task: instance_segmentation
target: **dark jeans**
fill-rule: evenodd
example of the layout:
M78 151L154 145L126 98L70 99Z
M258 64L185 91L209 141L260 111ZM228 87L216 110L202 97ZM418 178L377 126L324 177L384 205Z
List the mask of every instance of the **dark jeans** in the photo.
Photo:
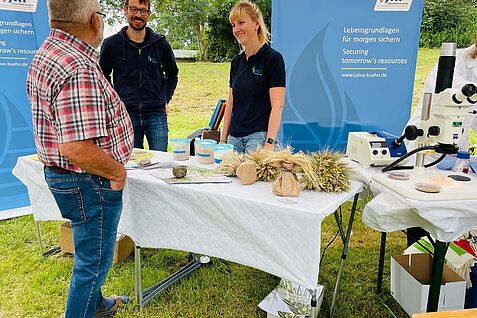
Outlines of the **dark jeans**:
M146 136L150 151L151 150L157 150L166 152L168 145L168 127L167 116L165 112L137 115L130 115L133 126L134 134L134 147L142 149L144 148L144 135Z
M112 262L118 225L122 209L122 190L116 191L111 189L109 180L89 173L76 173L71 171L67 173L60 173L54 172L48 168L44 168L45 178L63 217L71 221L71 225L75 252L74 257L74 263L67 300L65 318L92 318L103 300L101 289Z

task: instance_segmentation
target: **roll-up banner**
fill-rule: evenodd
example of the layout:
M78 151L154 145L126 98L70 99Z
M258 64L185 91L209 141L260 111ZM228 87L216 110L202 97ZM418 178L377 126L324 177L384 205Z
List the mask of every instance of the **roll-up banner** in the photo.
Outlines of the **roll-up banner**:
M410 114L422 11L423 0L377 0L367 1L345 0L300 0L286 1L277 0L272 2L272 46L284 55L287 73L287 91L279 139L297 150L314 151L327 147L337 150L345 150L348 132L383 130L399 136Z
M38 48L49 33L48 18L46 0L0 0L0 219L2 219L2 211L10 210L29 205L27 190L17 178L13 176L11 172L19 156L35 153L30 106L26 92L26 78L29 66Z

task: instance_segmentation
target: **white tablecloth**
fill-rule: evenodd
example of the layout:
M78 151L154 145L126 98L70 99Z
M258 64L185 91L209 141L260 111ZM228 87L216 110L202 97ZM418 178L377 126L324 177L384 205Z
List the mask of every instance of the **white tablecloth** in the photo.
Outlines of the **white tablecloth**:
M309 288L314 288L318 277L321 231L321 223L325 217L333 213L339 206L352 198L363 189L362 183L353 181L349 192L337 194L303 191L298 198L283 198L273 194L270 183L258 182L249 186L242 186L235 177L230 184L189 184L171 185L153 176L146 170L130 170L124 194L124 207L119 226L119 232L128 235L141 247L166 248L195 252L225 259L253 267L302 284ZM13 172L28 188L35 220L57 220L61 217L43 178L42 165L28 156L19 158ZM172 154L155 152L153 161L172 161ZM196 163L194 157L184 164Z
M372 176L377 173L381 173L381 168L374 168L364 169L356 163L350 164L357 172L357 178L370 184L371 193L375 197L367 203L363 211L362 218L363 222L368 226L376 230L384 232L389 232L406 229L410 227L421 227L428 231L433 237L444 242L449 242L454 240L463 234L477 226L477 200L420 201L406 198L378 183L373 181Z

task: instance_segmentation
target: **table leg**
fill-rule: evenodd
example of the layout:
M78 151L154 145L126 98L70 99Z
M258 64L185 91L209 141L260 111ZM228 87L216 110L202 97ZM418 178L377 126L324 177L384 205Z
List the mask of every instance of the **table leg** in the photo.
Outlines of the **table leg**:
M386 232L382 232L381 235L380 252L378 269L377 284L377 292L379 295L382 291L382 285L384 266L385 251L386 239Z
M40 230L40 226L38 221L35 221L36 228L37 232L38 239L40 247L40 250L43 255L44 252L42 242L41 232Z
M351 235L354 218L358 201L359 195L357 193L354 197L346 234L345 236L341 235L343 242L343 251L341 257L341 261L335 286L333 295L332 304L330 310L331 317L334 317L335 311L335 304L341 278L342 272L346 258L347 254L348 247ZM340 233L343 233L342 224L337 217L337 213L335 210L335 216Z
M140 307L140 311L142 312L143 306L143 298L142 279L141 258L141 247L136 245L135 248L135 294L138 301Z
M38 239L40 247L40 250L43 256L46 257L54 255L60 252L61 251L60 246L56 246L45 251L44 251L42 239L41 234L40 225L38 221L35 221L36 228L37 232Z
M445 257L448 247L449 243L442 242L436 239L434 246L434 253L430 282L429 293L427 307L427 312L436 312L438 308L438 304L442 279Z
M310 318L316 318L317 316L317 304L316 293L316 289L312 290L310 290L311 296L311 305L310 314Z

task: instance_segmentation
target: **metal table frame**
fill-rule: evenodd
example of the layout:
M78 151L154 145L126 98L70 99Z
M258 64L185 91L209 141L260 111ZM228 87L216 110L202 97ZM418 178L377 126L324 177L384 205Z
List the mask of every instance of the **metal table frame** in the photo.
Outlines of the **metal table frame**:
M43 243L41 234L40 225L39 221L35 221L35 223L38 239L40 250L41 254L45 257L51 256L57 254L61 251L60 246L55 246L45 251L43 247Z
M143 290L142 278L141 247L136 245L135 250L135 295L138 300L140 311L153 300L152 299L162 293L165 289L181 279L186 277L196 270L211 263L209 256L198 256L191 253L189 257L189 263L171 275L155 284ZM343 228L343 225L337 211L334 212L334 216L343 245L340 266L334 288L332 303L330 309L331 317L334 317L336 310L336 300L343 270L346 259L356 210L359 197L359 193L355 193L349 219L347 226L346 233ZM310 316L313 318L317 317L317 300L316 289L311 292L312 297L311 302L311 311Z

